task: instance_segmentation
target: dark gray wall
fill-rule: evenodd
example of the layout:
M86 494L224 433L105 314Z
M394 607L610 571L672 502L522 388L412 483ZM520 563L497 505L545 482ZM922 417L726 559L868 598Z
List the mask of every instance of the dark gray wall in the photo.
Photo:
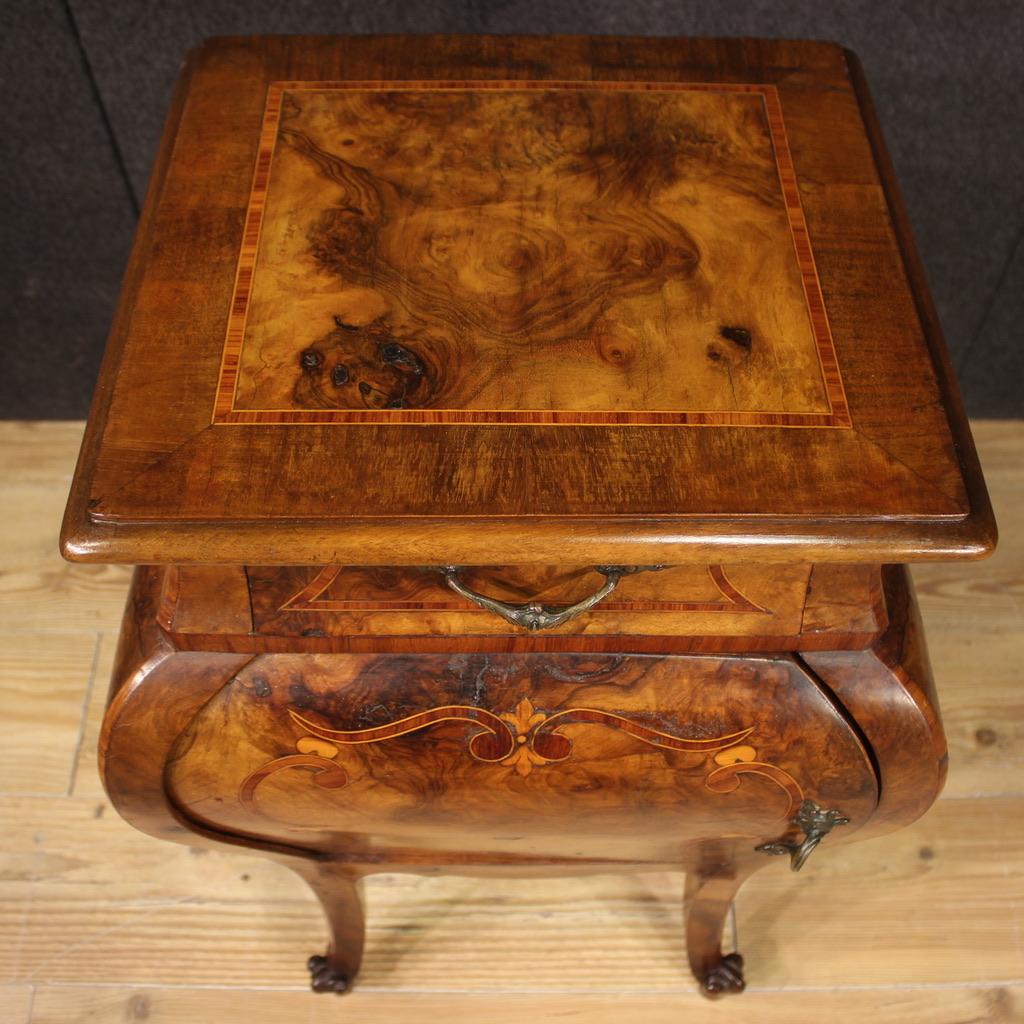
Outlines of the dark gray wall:
M133 0L2 0L0 62L5 78L0 132L5 180L0 194L1 290L5 322L0 373L0 417L79 417L85 414L139 207L178 65L185 51L207 35L260 33L497 32L681 35L751 35L835 39L859 52L872 87L971 413L983 416L1024 416L1024 106L1024 4L1019 0L942 0L714 3L691 0L437 0L421 3L392 0Z

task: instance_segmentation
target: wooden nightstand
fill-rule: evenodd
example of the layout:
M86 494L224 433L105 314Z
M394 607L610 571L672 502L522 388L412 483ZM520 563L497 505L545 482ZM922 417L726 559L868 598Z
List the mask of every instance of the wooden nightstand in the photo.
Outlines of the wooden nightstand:
M742 989L742 957L720 951L723 919L744 878L782 853L796 870L815 848L890 831L920 816L941 789L947 755L905 562L986 555L996 542L992 512L899 198L857 62L837 45L740 40L369 37L219 39L192 53L182 73L135 246L66 516L62 548L69 559L137 563L101 744L101 772L114 805L137 828L174 841L228 843L263 851L300 872L321 898L333 935L326 956L310 959L314 989L345 991L359 968L363 931L358 881L370 872L565 873L671 867L687 871L687 944L691 966L708 994Z

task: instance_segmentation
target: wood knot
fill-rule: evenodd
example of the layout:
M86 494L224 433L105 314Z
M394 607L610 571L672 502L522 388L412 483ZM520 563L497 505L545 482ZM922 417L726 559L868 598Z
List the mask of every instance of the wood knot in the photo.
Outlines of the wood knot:
M634 361L634 353L631 346L624 344L620 341L605 338L599 341L596 347L599 357L605 362L623 370L628 369Z
M718 330L721 337L734 343L746 351L750 351L752 347L752 336L750 331L746 328L734 326L723 326Z
M422 362L416 354L404 346L396 342L390 342L381 346L379 352L381 360L386 364L417 377L422 377L425 373L425 368Z
M149 997L144 994L135 994L128 1001L126 1018L131 1021L142 1021L149 1018L151 1011L151 1005Z
M310 348L303 351L300 356L300 364L303 370L307 372L316 372L321 368L323 361L323 357L321 353L315 349Z
M988 727L981 727L976 730L975 737L977 743L981 746L992 746L996 743L998 738L996 732L992 729Z

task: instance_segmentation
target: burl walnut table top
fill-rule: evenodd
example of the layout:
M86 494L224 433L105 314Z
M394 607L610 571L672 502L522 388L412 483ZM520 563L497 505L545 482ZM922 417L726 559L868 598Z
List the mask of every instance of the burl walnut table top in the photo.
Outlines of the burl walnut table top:
M126 281L64 531L69 557L142 562L354 563L615 561L645 563L711 558L894 560L986 553L995 533L970 438L867 93L852 57L832 44L732 41L436 37L338 38L217 39L192 53L181 78Z

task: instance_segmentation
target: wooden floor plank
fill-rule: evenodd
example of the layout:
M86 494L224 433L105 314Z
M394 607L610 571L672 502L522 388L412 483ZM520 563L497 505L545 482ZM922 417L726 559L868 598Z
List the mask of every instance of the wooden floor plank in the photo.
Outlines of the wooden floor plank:
M118 642L118 634L112 631L100 634L97 639L97 650L94 676L83 718L72 791L73 796L105 800L105 794L99 777L97 763L99 737L108 696Z
M1024 689L1021 685L1021 662L1024 655L1024 619L1023 615L1020 623L999 633L979 634L963 629L933 629L930 646L950 756L950 770L943 796L947 798L995 795L1024 795Z
M696 991L681 950L681 876L615 877L522 883L518 880L487 881L455 877L416 879L406 876L380 876L368 885L368 929L366 958L359 985L366 990L512 992L602 989L627 992ZM226 979L242 987L305 985L305 958L322 949L326 936L320 912L309 893L290 899L254 899L232 902L200 900L185 890L176 901L111 899L115 894L36 884L30 900L20 908L25 917L20 949L0 950L0 979L14 981L162 985L221 985Z
M1019 685L1021 656L1024 652L1024 423L976 423L975 429L1002 537L994 557L981 562L921 564L913 569L950 750L950 775L944 794L947 798L1024 792L1024 692Z
M0 1020L6 1024L29 1024L33 998L33 987L28 985L0 985Z
M0 478L6 482L0 493L0 634L96 632L118 627L130 570L124 566L74 565L63 562L58 551L59 531L83 428L82 423L0 421Z
M80 421L28 421L0 420L0 472L5 480L25 484L44 485L57 494L65 492L70 486L85 424Z
M37 636L23 635L4 637L0 643L0 793L31 793L66 794L71 784L83 714L83 704L93 672L98 639L94 634Z
M23 914L21 948L0 953L0 978L38 982L168 984L301 984L303 959L323 941L323 925L312 897L288 871L246 853L218 852L201 855L135 834L85 800L23 800L0 805L5 816L18 823L6 861L8 922ZM1024 971L1024 799L946 800L913 827L882 839L820 851L798 877L773 861L749 883L738 901L740 948L750 961L750 984L763 988L1001 982L1017 980ZM451 987L450 964L459 963L459 985L467 990L517 991L521 973L535 990L605 987L623 991L684 991L692 984L680 957L680 875L662 874L533 882L386 875L369 880L369 943L363 984L372 987L434 991ZM13 879L31 887L28 898Z
M798 876L780 864L759 873L742 889L736 904L740 951L749 959L748 980L753 986L774 988L829 987L851 984L881 986L916 984L1008 982L1024 980L1024 798L942 800L914 825L878 840L829 847L827 839Z
M1024 987L1003 988L833 991L794 993L745 993L741 1013L688 992L654 997L631 996L627 998L584 993L548 994L539 997L521 993L503 994L499 1000L489 995L382 994L356 991L341 998L296 991L244 992L206 989L92 988L42 986L36 995L31 1024L116 1024L145 1021L149 1024L256 1022L263 1024L421 1024L425 1019L450 1024L626 1024L639 1020L649 1024L714 1024L737 1019L764 1024L796 1024L822 1020L834 1024L940 1024L1010 1024L1024 1019Z
M60 558L57 545L67 488L67 484L51 485L14 483L0 491L0 634L91 633L117 628L123 608L130 574L129 567L101 565L71 565Z
M10 888L20 884L94 900L97 909L107 904L122 906L177 902L187 895L197 901L255 901L306 900L310 896L302 881L280 865L236 848L208 850L160 841L132 829L121 820L105 798L62 799L0 796L0 820L6 824L0 856L0 878L19 903L22 897Z

